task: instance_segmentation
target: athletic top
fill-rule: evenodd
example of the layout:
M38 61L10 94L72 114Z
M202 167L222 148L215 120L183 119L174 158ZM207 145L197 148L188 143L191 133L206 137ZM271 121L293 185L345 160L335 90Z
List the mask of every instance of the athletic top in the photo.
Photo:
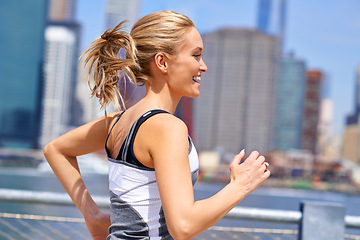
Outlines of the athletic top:
M122 113L116 120L110 131L105 144L109 162L109 184L111 205L110 207L111 223L107 240L124 239L173 239L169 234L166 224L160 197L154 169L147 167L138 161L134 155L133 146L135 137L140 125L153 115L168 112L161 110L150 110L139 117L132 125L127 135L116 159L111 158L106 145L112 129L119 120ZM190 145L189 150L189 160L192 176L193 185L197 181L199 167L198 156L195 147L190 137L188 137Z

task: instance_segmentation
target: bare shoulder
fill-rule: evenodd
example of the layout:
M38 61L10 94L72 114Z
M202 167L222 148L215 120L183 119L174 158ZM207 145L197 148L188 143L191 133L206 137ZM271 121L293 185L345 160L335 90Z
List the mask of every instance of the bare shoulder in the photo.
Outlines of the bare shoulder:
M107 121L107 125L108 131L109 131L111 127L112 127L116 120L122 113L122 111L118 112L113 112L109 114L107 114L106 119L104 115L103 119L106 123Z
M165 133L166 135L171 134L183 134L187 135L188 133L188 129L186 125L182 120L175 116L171 114L163 113L152 116L149 120L148 118L148 126L152 126L151 127L152 130L157 132L158 133Z
M138 130L143 132L136 137L143 143L144 152L148 152L150 157L153 160L152 165L159 170L164 168L159 168L159 165L170 163L167 161L171 160L171 162L176 161L176 159L187 159L188 150L189 146L188 137L188 130L186 124L180 119L170 114L165 113L161 113L153 116L144 122L144 128ZM183 162L181 161L177 161L178 163Z
M170 114L165 113L161 113L153 116L144 122L140 130L138 130L142 132L137 137L142 140L146 147L146 149L157 149L163 147L167 147L170 145L178 145L182 143L187 146L188 142L188 130L186 124L180 119Z

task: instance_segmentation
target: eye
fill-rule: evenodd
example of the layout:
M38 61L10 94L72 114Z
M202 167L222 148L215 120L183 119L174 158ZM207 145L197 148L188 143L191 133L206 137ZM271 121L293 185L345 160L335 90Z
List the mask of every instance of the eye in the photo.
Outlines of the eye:
M203 54L195 54L193 55L197 60L201 60L200 59L202 55Z

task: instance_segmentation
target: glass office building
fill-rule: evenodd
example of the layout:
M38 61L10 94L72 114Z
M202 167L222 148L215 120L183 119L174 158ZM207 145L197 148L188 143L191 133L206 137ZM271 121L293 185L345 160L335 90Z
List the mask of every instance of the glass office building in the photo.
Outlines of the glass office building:
M291 55L284 58L281 63L279 75L277 103L276 126L276 145L277 149L284 151L301 148L302 130L303 115L306 79L305 72L306 74L305 62L296 58L292 55Z
M38 141L41 104L42 68L44 43L44 30L46 25L47 9L47 0L2 0L0 3L0 65L0 147L37 148Z

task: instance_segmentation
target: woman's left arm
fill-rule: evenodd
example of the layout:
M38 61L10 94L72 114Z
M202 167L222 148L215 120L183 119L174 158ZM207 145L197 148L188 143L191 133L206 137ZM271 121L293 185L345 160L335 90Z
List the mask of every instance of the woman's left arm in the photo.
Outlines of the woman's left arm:
M263 182L269 177L270 173L262 162L266 159L254 151L240 164L241 159L244 158L244 151L236 155L230 167L231 176L230 181L225 187L212 197L203 200L195 201L191 179L191 175L188 154L188 149L189 145L187 127L182 121L168 114L160 114L149 119L148 124L153 123L149 129L149 134L145 134L152 141L149 141L149 151L153 159L158 186L169 232L176 239L190 239L204 231L217 222L223 217L245 197L253 191Z
M44 149L44 154L49 164L60 182L84 217L90 232L94 239L105 239L107 233L107 229L110 224L110 220L108 215L101 212L89 193L82 179L76 157L82 155L98 151L104 149L104 146L108 132L107 123L111 123L115 114L109 114L107 118L103 117L94 121L77 128L63 135L46 145Z

